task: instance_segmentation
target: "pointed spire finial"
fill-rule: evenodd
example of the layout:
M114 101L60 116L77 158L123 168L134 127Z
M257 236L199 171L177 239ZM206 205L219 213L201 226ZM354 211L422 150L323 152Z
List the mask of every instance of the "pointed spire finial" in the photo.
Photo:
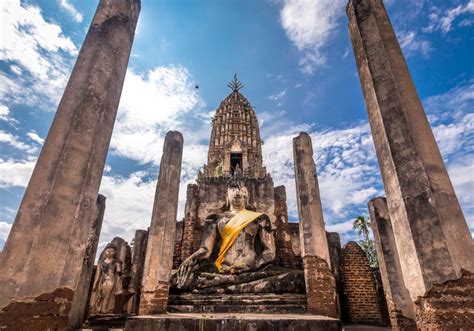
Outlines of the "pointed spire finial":
M227 86L233 90L234 92L238 91L237 92L245 86L238 80L236 72L234 68L234 77L233 79Z

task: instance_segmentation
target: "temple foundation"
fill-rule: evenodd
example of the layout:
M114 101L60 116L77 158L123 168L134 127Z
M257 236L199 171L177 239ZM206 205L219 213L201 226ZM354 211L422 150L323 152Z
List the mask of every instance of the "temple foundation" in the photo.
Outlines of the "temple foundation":
M165 313L167 307L170 277L173 264L173 254L176 232L176 222L181 168L183 145L183 138L180 132L175 131L171 131L166 134L160 168L151 221L148 238L142 284L142 291L140 303L139 314L143 315L161 313Z
M310 313L332 317L338 317L336 286L334 276L331 270L331 264L327 239L321 204L315 164L314 162L312 145L310 136L306 133L300 133L299 136L293 139L293 148L295 168L295 175L298 207L300 232L301 252L304 270L308 305L308 310Z
M28 185L0 259L0 307L4 308L15 300L27 297L51 296L58 291L69 294L61 295L66 301L73 298L78 288L91 224L95 216L95 206L121 93L140 8L140 0L123 0L109 1L101 0L98 7L59 105L57 111ZM73 307L62 311L65 323L69 324L69 312L80 311ZM81 306L85 303L74 300L72 304ZM32 311L24 310L25 320Z

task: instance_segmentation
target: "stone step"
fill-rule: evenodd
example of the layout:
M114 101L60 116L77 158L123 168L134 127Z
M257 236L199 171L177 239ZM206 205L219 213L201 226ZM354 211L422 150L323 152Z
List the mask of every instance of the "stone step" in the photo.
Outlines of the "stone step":
M205 314L193 313L189 314L179 313L168 313L168 314L144 316L131 317L127 320L125 331L145 330L149 331L170 330L183 330L230 331L272 330L313 331L325 330L323 331L341 330L341 324L339 320L327 317L307 314L280 314L236 313L228 314L220 313Z
M170 295L169 302L170 305L219 305L223 304L234 305L285 305L289 304L306 305L306 294L290 293L283 293L279 294L265 293L237 294L201 294L185 293L187 294L174 295Z
M171 313L279 313L285 313L304 314L307 310L306 305L291 304L267 305L236 305L223 304L219 305L169 305L167 310Z
M217 294L207 295L191 293L176 295L171 295L169 300L168 309L169 312L178 313L252 313L258 312L261 313L305 313L307 309L306 302L306 295L294 293L271 294L267 293L235 294Z

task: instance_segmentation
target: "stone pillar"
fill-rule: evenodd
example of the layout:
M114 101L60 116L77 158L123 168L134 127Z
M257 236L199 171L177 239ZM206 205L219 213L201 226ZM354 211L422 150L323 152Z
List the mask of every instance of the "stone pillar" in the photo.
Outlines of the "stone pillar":
M293 149L295 168L295 174L299 219L301 248L301 252L303 263L309 312L315 314L333 317L337 317L337 302L334 276L331 270L331 264L327 239L321 204L315 164L313 158L313 150L310 136L306 133L300 133L299 136L293 139Z
M165 313L167 305L169 288L169 284L173 261L173 250L175 242L176 224L181 167L183 146L183 138L180 132L175 131L171 131L166 134L160 167L160 171L157 185L147 246L142 284L142 293L140 303L139 314L143 315L159 313Z
M174 247L173 258L173 269L179 268L181 264L182 260L181 259L181 249L183 238L184 218L182 221L178 221L176 224L176 235Z
M70 315L69 326L72 328L78 328L82 325L86 311L88 298L96 254L106 205L106 197L100 194L99 193L96 203L96 210L94 218L90 228L89 236L87 242L86 249L83 261L83 266L79 277L77 289L73 299Z
M291 244L291 235L288 224L288 212L286 200L286 191L285 186L279 186L274 188L275 214L276 219L275 224L275 242L277 249L277 254L280 266L287 268L295 268L295 259Z
M134 294L128 305L128 310L127 308L129 314L138 314L139 306L139 301L141 293L141 284L143 273L145 257L147 243L148 233L146 230L138 230L135 232L134 241L132 259L131 279L129 287L130 292L133 292Z
M407 67L405 60L383 4L381 0L350 0L347 8L350 34L367 109L375 147L382 175L396 243L399 251L400 263L405 282L413 301L422 295L434 285L460 277L462 269L474 271L474 244L472 238L450 180L428 121Z
M402 272L397 248L386 201L384 197L378 197L370 201L368 205L371 222L376 246L378 262L391 322L392 328L397 329L411 329L416 330L415 318L415 314L410 295L405 285Z
M340 268L341 247L341 243L339 233L335 232L326 232L331 263L331 268L333 272L335 280L336 288L336 296L338 312L339 317L341 314L341 310L340 312L341 306L340 301L341 291Z
M194 230L198 215L197 216L198 200L199 193L198 190L198 185L194 184L189 184L187 187L187 195L185 207L185 215L183 227L183 232L181 248L181 261L183 261L189 257L193 252L193 238Z
M71 75L23 198L9 236L5 244L0 260L0 307L7 305L12 298L39 295L52 292L59 288L66 288L74 293L77 289L96 201L121 93L140 8L140 0L121 0L109 1L101 0Z

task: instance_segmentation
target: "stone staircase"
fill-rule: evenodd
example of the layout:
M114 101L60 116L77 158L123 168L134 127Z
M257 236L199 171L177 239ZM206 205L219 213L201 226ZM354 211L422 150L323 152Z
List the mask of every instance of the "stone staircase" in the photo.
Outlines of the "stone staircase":
M307 310L305 294L286 293L278 294L259 293L257 294L208 294L204 295L200 294L186 293L187 294L170 295L168 307L168 311L172 313L289 313L304 314Z

